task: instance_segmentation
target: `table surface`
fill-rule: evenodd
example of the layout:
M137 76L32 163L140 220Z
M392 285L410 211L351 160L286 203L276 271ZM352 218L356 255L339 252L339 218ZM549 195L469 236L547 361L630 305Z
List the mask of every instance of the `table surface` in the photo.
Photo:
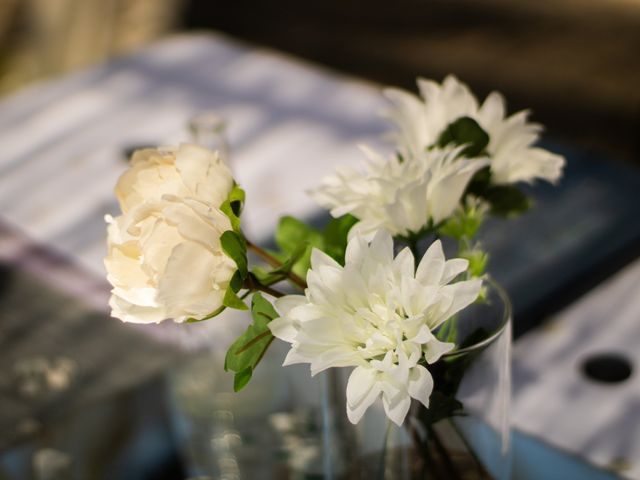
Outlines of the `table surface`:
M108 64L30 88L0 103L0 140L4 146L0 164L0 260L10 268L16 281L10 289L14 305L1 301L0 362L13 366L36 348L52 370L70 368L76 379L63 396L49 395L26 402L0 377L0 449L28 437L33 428L33 411L62 415L63 411L126 391L163 371L187 350L205 347L224 348L242 323L232 314L219 321L187 326L167 324L142 328L106 319L108 290L101 261L106 251L103 215L117 212L112 187L126 165L123 152L134 146L178 143L188 139L186 124L194 114L210 109L227 119L233 171L249 194L245 218L247 234L260 241L267 238L280 215L287 213L309 218L319 211L304 192L338 164L362 162L357 143L380 145L379 136L386 126L378 114L384 103L376 86L336 74L271 51L244 46L219 35L177 36ZM622 351L637 364L640 359L638 322L640 263L634 264L554 317L549 327L528 333L514 347L513 424L523 432L567 452L602 467L617 466L626 477L640 478L640 397L637 374L621 385L599 385L577 373L584 356L606 350ZM75 311L54 316L59 322L47 321L47 295L38 296L28 292L47 290L36 282L51 285L66 298L82 298ZM39 298L40 311L31 318L8 318L29 297ZM540 478L540 466L523 458L519 478ZM555 453L556 464L581 468L576 458ZM539 451L525 441L516 442L517 454L526 443L531 452ZM607 478L607 474L590 469L591 478ZM91 317L91 329L81 322ZM56 363L61 356L72 364ZM83 330L81 346L75 339ZM567 252L575 245L566 241Z

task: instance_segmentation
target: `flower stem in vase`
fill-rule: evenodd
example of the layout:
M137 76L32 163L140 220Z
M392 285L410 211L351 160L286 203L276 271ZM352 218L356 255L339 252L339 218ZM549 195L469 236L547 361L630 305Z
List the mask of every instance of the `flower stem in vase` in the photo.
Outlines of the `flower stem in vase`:
M390 441L391 436L390 433L393 427L393 425L390 419L387 419L383 443L383 452L380 458L380 465L378 471L379 476L378 477L379 480L383 480L386 478L386 474L388 461L388 456L390 456L391 451L393 447Z
M494 479L487 471L468 444L451 419L445 419L440 421L437 425L430 427L430 436L433 440L430 445L436 452L437 457L440 462L446 464L446 470L447 474L444 478L450 479L471 480L489 480Z

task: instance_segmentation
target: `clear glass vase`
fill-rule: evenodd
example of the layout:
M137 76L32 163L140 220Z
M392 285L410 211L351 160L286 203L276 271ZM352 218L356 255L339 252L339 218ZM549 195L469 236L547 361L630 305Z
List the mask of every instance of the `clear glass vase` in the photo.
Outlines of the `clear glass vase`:
M289 347L280 341L272 345L249 384L240 392L233 392L233 373L223 372L224 355L221 351L204 352L196 355L190 360L174 368L168 379L169 401L171 421L188 478L202 480L222 479L226 480L337 479L347 470L342 447L351 432L347 427L344 399L336 396L342 392L333 372L325 372L310 378L308 365L281 366Z
M388 422L381 405L373 404L357 426L347 420L345 390L349 369L330 369L310 378L308 365L280 367L288 346L277 341L264 358L249 385L239 393L233 393L233 374L223 372L223 356L221 352L198 355L175 371L169 380L173 419L191 478L258 479L386 479L508 479L510 470L509 428L511 311L507 296L497 284L487 282L487 300L467 308L452 321L464 347L450 353L429 368L434 376L435 388L428 411L415 401L402 428Z
M435 364L428 367L434 378L434 388L428 410L415 400L403 426L399 427L387 420L381 405L372 406L354 428L350 457L354 459L345 478L364 479L433 479L437 480L478 479L509 479L511 468L510 433L511 359L511 307L508 297L501 287L489 280L486 284L486 300L468 307L442 328L455 328L461 347L445 355Z
M214 111L205 111L197 114L190 118L187 126L189 131L190 141L214 151L218 151L223 161L228 164L230 159L229 157L230 151L227 136L227 124L224 118Z

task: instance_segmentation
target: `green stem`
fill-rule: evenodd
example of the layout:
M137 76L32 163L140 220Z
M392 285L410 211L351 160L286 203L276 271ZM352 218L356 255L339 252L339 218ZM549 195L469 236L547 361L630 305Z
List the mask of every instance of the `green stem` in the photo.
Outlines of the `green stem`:
M462 236L459 240L458 249L459 249L458 254L459 255L469 250L470 244L470 240L466 236Z
M380 461L379 472L379 479L384 480L386 475L385 476L386 464L387 456L393 452L389 452L390 442L390 433L393 426L392 421L387 418L387 424L383 441L383 448L381 457Z
M432 441L442 462L442 465L446 471L446 478L451 479L461 479L450 457L449 453L440 440L439 436L435 430L432 425L427 426L428 436Z
M244 287L248 290L242 298L246 297L250 293L256 291L260 291L268 294L276 298L279 298L285 296L285 294L267 285L262 284L253 274L249 274L245 281Z
M246 239L247 248L253 251L257 255L266 261L270 266L277 268L282 266L282 262L265 250ZM297 286L303 290L307 288L306 281L301 278L293 272L287 272L287 277Z
M488 474L486 470L477 456L469 443L461 431L452 419L446 420L449 422L452 428L456 433L461 441L464 445L469 454L473 459L475 465L479 476L477 477L481 480L488 479L492 478Z

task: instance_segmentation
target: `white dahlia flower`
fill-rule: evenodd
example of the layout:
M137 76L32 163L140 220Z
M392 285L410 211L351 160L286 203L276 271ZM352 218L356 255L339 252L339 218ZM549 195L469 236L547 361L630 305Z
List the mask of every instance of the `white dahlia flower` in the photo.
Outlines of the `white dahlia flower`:
M430 80L417 79L421 98L407 91L391 88L385 90L385 94L394 106L385 114L399 129L394 135L394 139L397 143L402 154L409 158L417 157L427 148L435 144L448 125L462 117L469 117L476 121L490 137L487 148L491 161L492 183L499 184L515 183L519 181L530 182L538 178L553 182L557 181L561 175L565 162L563 157L533 146L539 138L542 126L536 123L527 122L528 111L522 111L507 117L504 97L497 92L491 92L481 106L468 87L454 76L448 75L441 84Z
M288 295L276 300L275 305L281 317L268 324L274 336L292 344L284 364L309 363L312 375L331 367L354 367L347 384L347 413L351 423L357 423L371 404L381 396L386 415L397 424L403 423L413 397L428 407L434 381L426 366L435 362L455 344L440 342L432 331L456 313L476 300L481 288L481 279L451 282L467 269L468 262L460 258L446 261L439 240L433 243L416 269L413 255L409 249L404 249L394 259L392 237L380 230L369 245L362 236L355 236L348 242L344 268L318 249L312 252L311 267L307 275L308 287L304 295Z
M485 158L460 158L462 147L441 149L423 150L411 161L402 160L396 156L387 159L370 149L362 148L369 159L363 171L349 167L339 167L334 174L325 178L320 186L310 194L318 204L330 210L334 218L349 213L360 220L351 231L350 236L359 233L371 238L378 229L385 229L393 236L406 236L417 233L431 222L437 224L449 217L459 204L467 185L475 173L490 162Z

